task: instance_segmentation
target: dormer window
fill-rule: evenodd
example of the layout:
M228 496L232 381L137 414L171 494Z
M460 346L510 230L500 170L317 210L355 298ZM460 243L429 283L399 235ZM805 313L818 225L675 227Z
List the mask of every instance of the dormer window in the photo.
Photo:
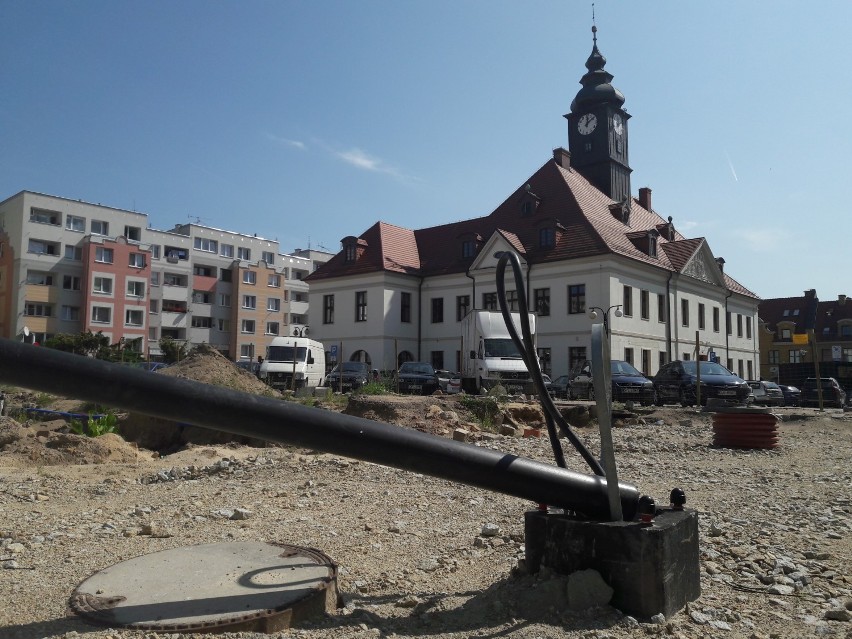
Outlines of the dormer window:
M344 248L344 255L346 263L352 263L356 261L357 255L356 247L354 243L349 243Z
M536 194L532 192L530 184L527 184L521 200L521 214L524 216L531 216L537 209L540 202L540 198Z
M476 253L476 243L472 240L466 240L462 242L462 258L467 259L475 257Z
M657 242L659 235L655 230L648 231L648 255L651 257L657 257Z
M544 249L553 248L555 245L555 229L551 227L544 227L539 230L539 244L540 248Z

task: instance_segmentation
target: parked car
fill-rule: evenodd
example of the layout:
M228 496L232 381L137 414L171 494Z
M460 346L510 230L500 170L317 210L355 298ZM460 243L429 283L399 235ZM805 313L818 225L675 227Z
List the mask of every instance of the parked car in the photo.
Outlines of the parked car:
M432 393L440 387L438 375L430 363L423 362L404 362L398 370L397 376L399 392L404 393L422 394L427 395Z
M370 377L370 371L368 366L365 362L352 361L348 361L336 365L327 376L324 384L334 390L338 390L345 392L358 389L369 381Z
M698 375L700 371L700 384L701 404L705 406L709 399L725 400L742 404L746 403L752 390L748 383L718 363L709 361L675 360L661 367L655 376L653 383L656 393L658 404L677 403L687 406L696 404Z
M451 371L440 369L436 369L435 371L436 375L437 373L439 386L442 391L447 392L447 387L450 380L453 374Z
M241 369L252 374L257 375L261 364L255 361L247 360L242 360L237 362L236 361L236 366Z
M458 373L453 373L448 381L446 391L449 394L456 394L461 392L462 388L462 378L461 373L457 372Z
M782 406L784 403L784 396L780 387L772 381L748 381L753 397L753 403L756 405L769 406Z
M795 386L787 385L779 385L784 397L784 406L797 406L800 404L801 390Z
M612 401L626 402L628 401L639 402L643 405L652 405L655 401L654 383L626 361L612 360L610 364L611 374ZM568 392L570 399L582 399L595 400L595 393L592 379L591 362L587 360L574 368L571 378Z
M570 375L562 375L553 380L550 385L551 395L556 398L565 399L569 398L568 391L569 393L570 379Z
M819 378L821 382L823 406L831 406L840 408L845 405L847 398L846 393L835 378L831 377L824 377ZM802 406L819 406L819 391L817 383L817 378L807 378L802 388L800 401Z

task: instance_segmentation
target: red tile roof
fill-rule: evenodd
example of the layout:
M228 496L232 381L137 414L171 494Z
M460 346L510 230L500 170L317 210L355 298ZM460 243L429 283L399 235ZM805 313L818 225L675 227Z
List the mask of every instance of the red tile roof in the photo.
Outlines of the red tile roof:
M309 282L384 270L426 276L466 272L473 259L462 257L462 241L475 241L477 250L496 232L500 232L529 263L542 263L613 254L657 266L665 270L679 272L706 241L702 238L687 239L675 230L673 242L667 241L664 227L668 222L655 212L646 210L633 197L628 225L613 215L609 207L615 202L575 170L564 168L551 159L520 186L488 216L417 230L409 230L382 222L376 223L359 237L367 241L367 247L355 263L345 263L343 251L306 278ZM660 231L657 256L650 256L630 240L638 234L652 229ZM555 230L555 244L545 249L539 246L540 231L544 226ZM730 290L752 297L758 297L726 274L725 281ZM534 193L539 203L531 213L523 214L522 204L530 199L529 192Z

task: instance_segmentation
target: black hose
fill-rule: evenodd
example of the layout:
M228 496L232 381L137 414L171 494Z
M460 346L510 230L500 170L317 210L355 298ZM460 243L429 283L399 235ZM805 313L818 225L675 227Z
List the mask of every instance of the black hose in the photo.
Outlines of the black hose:
M511 262L516 288L521 293L524 289L519 257L513 252L505 251L499 257L496 275L497 293L501 312L511 338L521 354L539 395L556 464L561 467L565 467L564 453L557 436L556 425L584 459L595 474L601 476L605 474L600 464L574 433L553 402L545 386L529 325L528 308L525 295L518 294L518 309L523 339L517 333L506 301L505 288L505 270L507 262Z

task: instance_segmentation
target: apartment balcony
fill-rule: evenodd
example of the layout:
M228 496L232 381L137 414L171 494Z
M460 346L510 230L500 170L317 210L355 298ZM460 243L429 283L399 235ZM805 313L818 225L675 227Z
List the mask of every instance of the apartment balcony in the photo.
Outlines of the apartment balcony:
M188 313L184 312L168 311L163 310L160 314L160 326L164 329L185 329L188 325Z
M218 279L214 277L198 275L193 275L192 282L193 290L209 292L215 291Z
M160 288L162 292L162 300L169 300L186 301L189 297L189 290L188 286L172 285L163 284Z
M291 301L288 303L289 307L289 313L297 315L306 315L308 311L309 305L307 301L303 301L299 302L295 301Z

